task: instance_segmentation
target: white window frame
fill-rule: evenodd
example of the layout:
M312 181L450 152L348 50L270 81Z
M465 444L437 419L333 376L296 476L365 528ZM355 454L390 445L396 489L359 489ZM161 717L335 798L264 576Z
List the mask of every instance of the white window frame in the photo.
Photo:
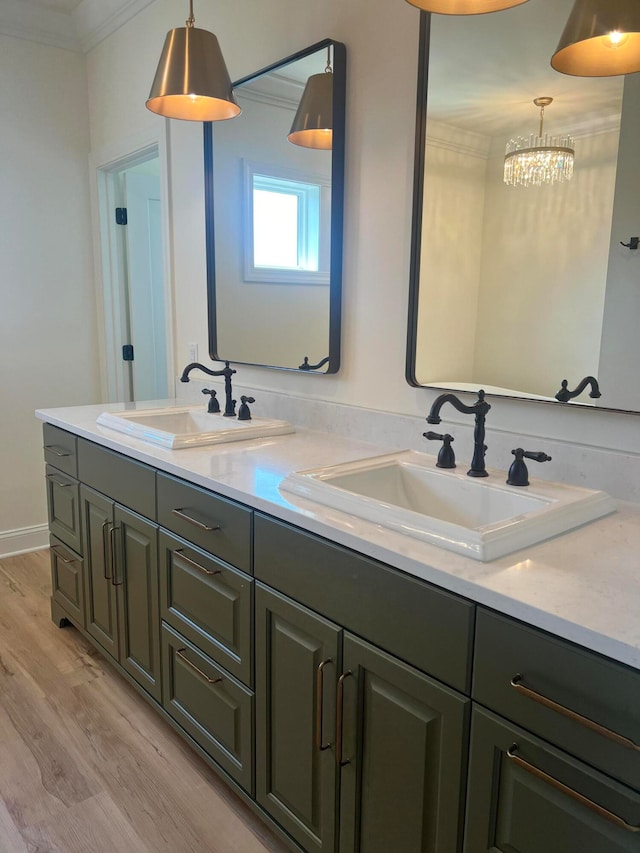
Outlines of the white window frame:
M244 280L248 282L286 284L323 285L328 286L330 281L330 259L331 179L327 177L289 168L278 164L266 164L243 160L244 176L244 250L243 254ZM319 267L317 271L312 270L272 267L256 267L254 263L254 223L253 194L256 179L264 178L265 186L272 182L275 188L279 182L287 182L318 187L320 192L317 249ZM309 244L309 234L300 232L307 228L312 217L308 216L308 197L301 186L297 193L294 187L291 192L298 195L300 202L298 220L298 244L304 254Z

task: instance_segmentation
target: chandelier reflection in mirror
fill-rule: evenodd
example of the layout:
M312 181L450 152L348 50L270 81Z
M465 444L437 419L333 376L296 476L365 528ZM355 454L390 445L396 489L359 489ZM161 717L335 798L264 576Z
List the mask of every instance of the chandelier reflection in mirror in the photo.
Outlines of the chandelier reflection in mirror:
M544 109L552 103L553 97L541 97L534 99L533 103L540 108L540 123L538 135L532 134L528 137L517 137L509 140L506 147L504 167L504 183L514 186L538 186L568 181L572 178L574 162L574 139L570 136L551 136L544 133Z

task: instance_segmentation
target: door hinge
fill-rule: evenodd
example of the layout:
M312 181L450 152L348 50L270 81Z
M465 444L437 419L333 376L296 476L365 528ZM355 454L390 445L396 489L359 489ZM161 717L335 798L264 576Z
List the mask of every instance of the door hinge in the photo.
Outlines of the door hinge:
M134 347L130 344L126 344L128 345L123 345L122 350L122 357L124 361L134 361Z
M127 207L117 207L115 210L115 214L116 224L121 225L128 225L127 212Z

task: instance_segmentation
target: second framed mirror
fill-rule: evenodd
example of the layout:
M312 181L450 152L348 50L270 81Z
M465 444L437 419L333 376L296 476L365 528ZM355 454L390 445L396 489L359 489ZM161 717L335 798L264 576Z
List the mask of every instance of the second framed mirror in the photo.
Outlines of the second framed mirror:
M342 43L324 40L234 83L234 91L243 113L234 121L204 124L205 185L209 346L212 359L310 372L336 373L340 366L340 341L345 123L346 49Z

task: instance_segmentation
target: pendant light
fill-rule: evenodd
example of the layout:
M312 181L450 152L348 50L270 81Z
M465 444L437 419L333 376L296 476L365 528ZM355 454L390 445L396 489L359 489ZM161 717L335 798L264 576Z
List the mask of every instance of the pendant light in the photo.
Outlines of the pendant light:
M640 2L636 0L576 0L557 48L551 59L551 66L559 72L574 76L593 77L602 77L627 74L640 71Z
M504 166L504 183L515 186L539 186L546 184L569 181L573 175L574 155L574 142L571 136L556 137L543 133L544 119L544 109L554 101L552 97L538 97L532 102L540 108L540 122L538 136L532 134L527 138L517 137L507 142Z
M185 27L172 29L167 34L159 63L146 106L151 111L168 118L197 121L218 121L236 117L241 111L234 96L229 75L216 36L209 31L194 27L193 0L189 0L189 16Z
M294 144L303 147L325 150L332 150L333 122L333 74L331 65L330 46L327 50L327 63L324 73L312 75L308 79L287 139Z
M412 5L422 10L435 13L449 15L469 15L495 12L521 5L528 0L406 0Z

